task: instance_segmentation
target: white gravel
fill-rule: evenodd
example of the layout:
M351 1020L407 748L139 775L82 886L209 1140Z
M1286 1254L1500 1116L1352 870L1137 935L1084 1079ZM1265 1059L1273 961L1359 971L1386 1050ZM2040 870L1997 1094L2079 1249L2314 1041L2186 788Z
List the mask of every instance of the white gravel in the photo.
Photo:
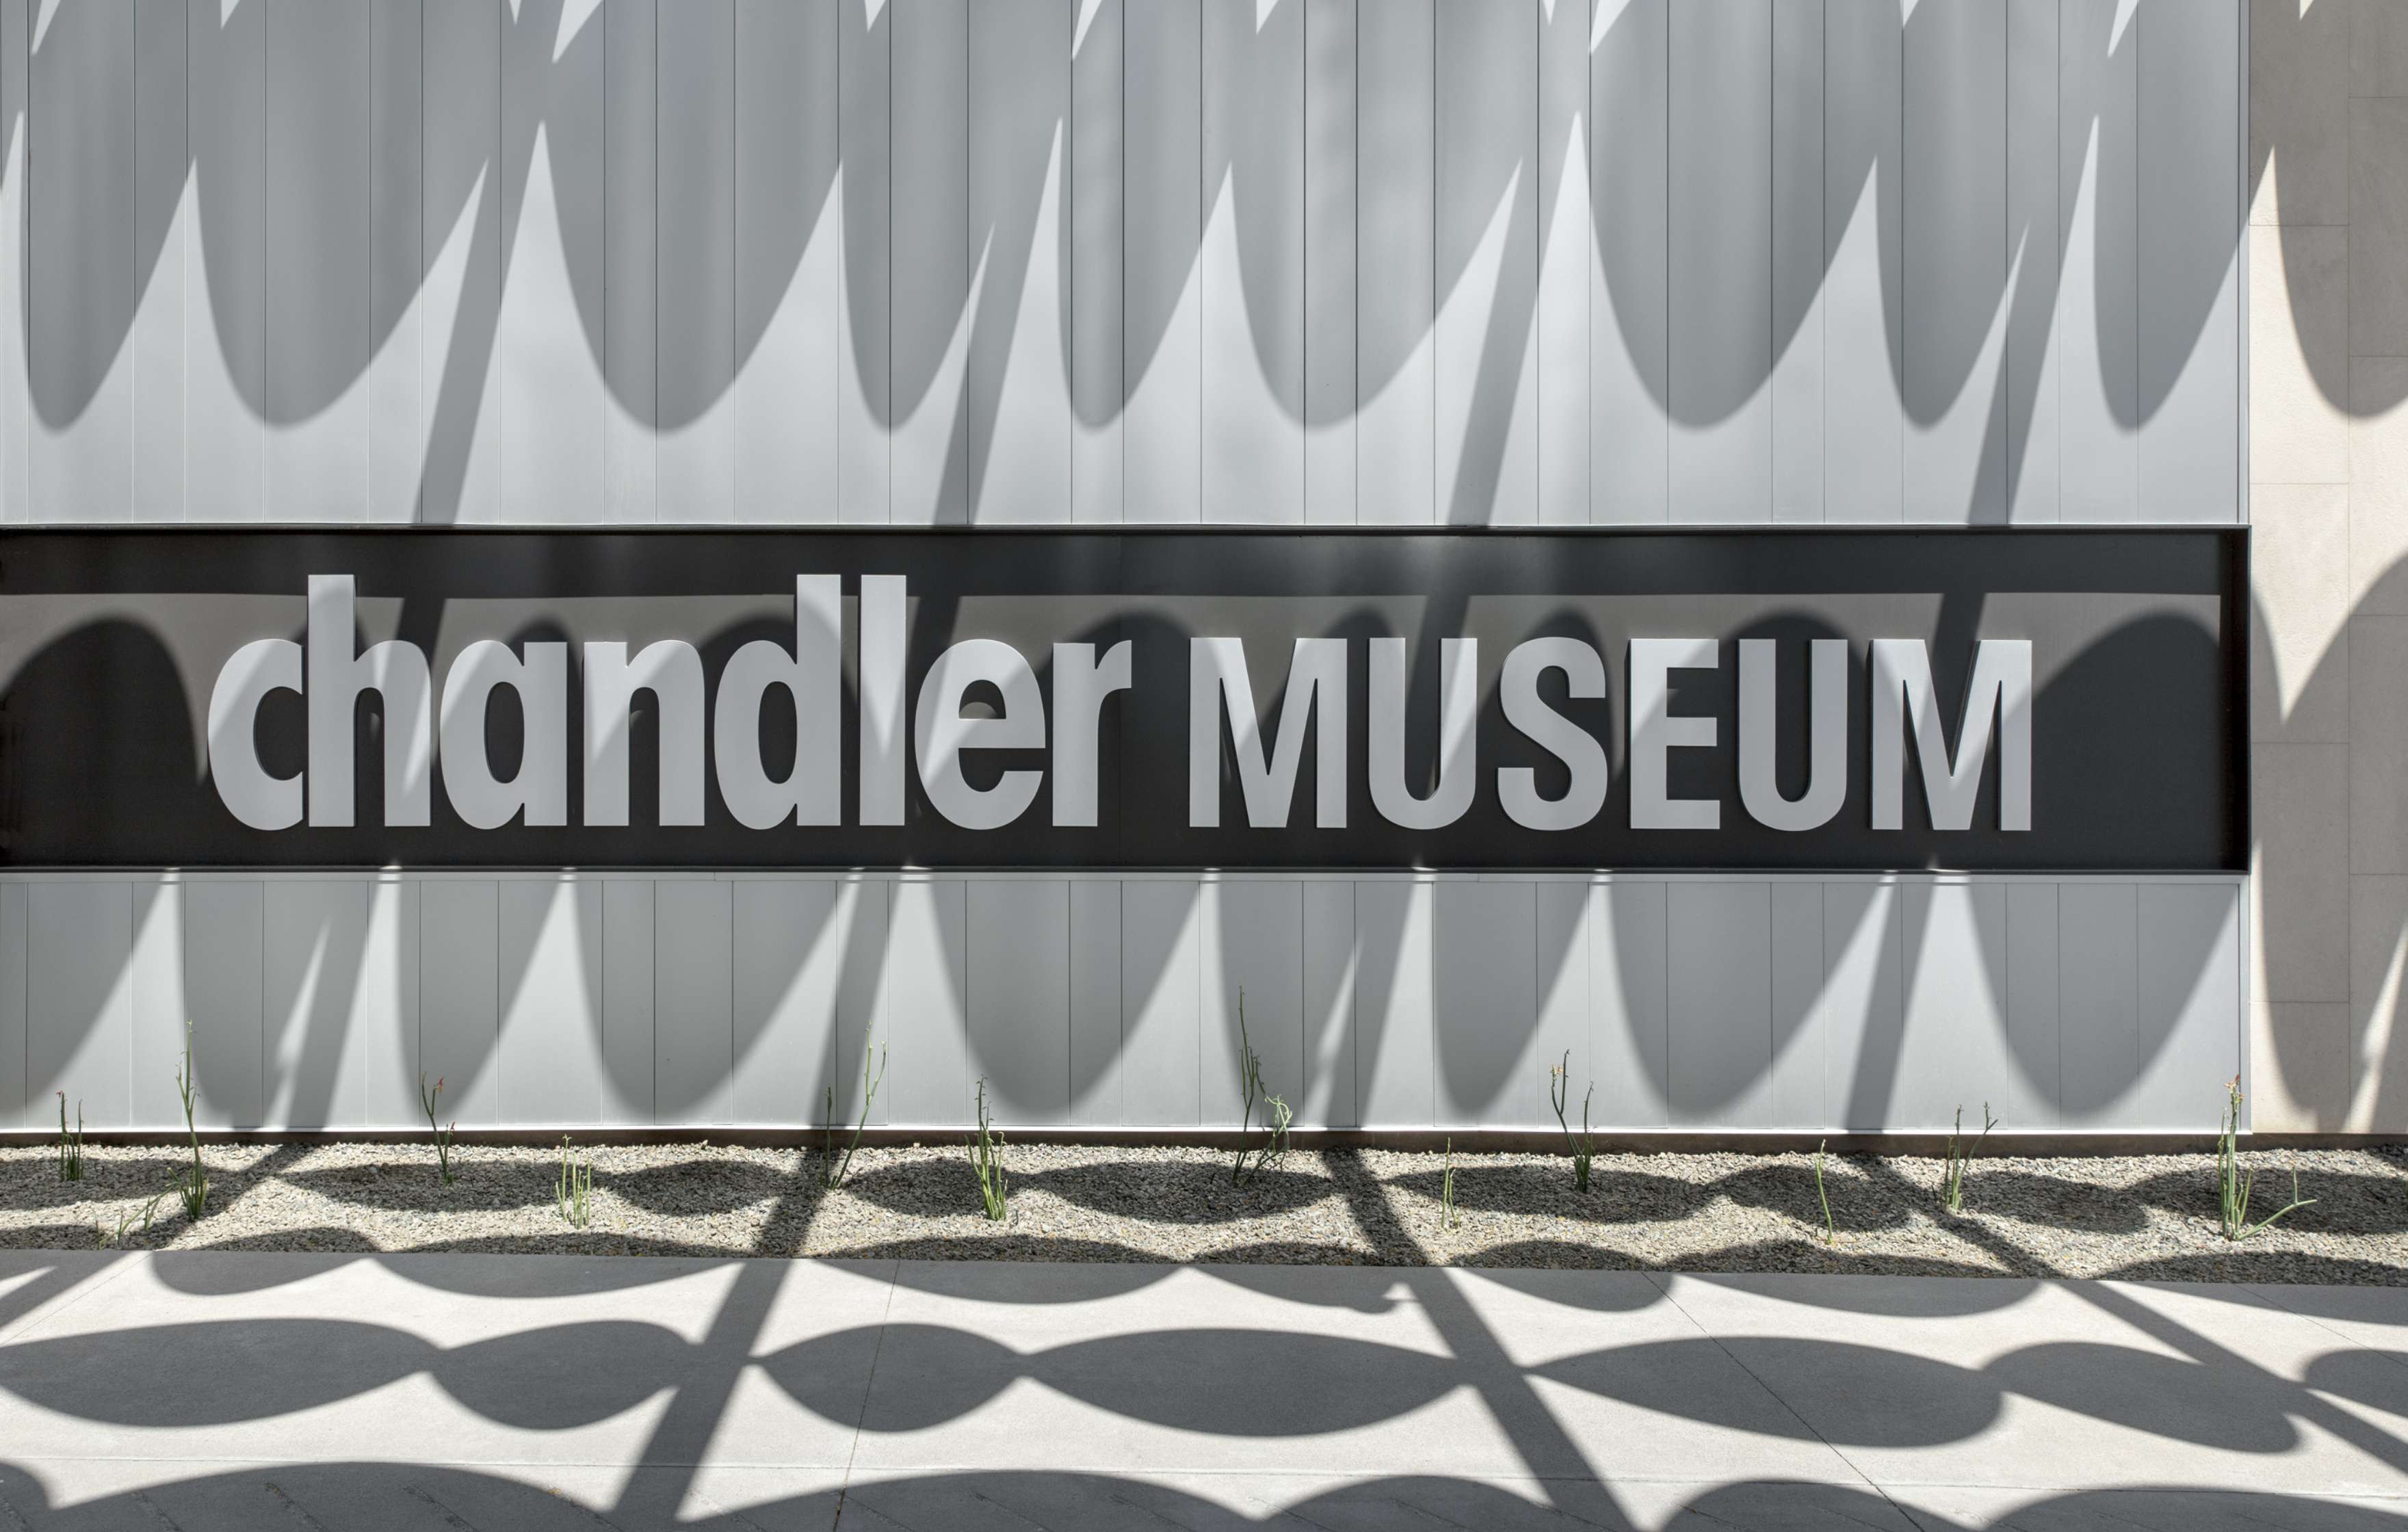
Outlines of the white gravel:
M212 1192L204 1219L187 1223L173 1189L181 1151L93 1146L81 1181L61 1181L50 1148L0 1148L0 1247L94 1248L129 1214L128 1248L389 1252L407 1250L1513 1266L2145 1277L2408 1285L2408 1155L2396 1149L2252 1152L2259 1217L2288 1200L2292 1169L2314 1202L2243 1243L2219 1237L2212 1155L1979 1160L1971 1172L1961 1216L1939 1208L1942 1164L1930 1159L1834 1156L1824 1167L1835 1238L1825 1241L1811 1155L1670 1154L1599 1156L1589 1193L1575 1193L1569 1160L1534 1154L1454 1154L1457 1223L1445 1224L1440 1154L1380 1151L1294 1153L1240 1188L1230 1185L1228 1154L1190 1148L1010 1147L1010 1218L986 1221L962 1144L861 1150L841 1190L824 1188L824 1158L811 1152L695 1144L593 1148L593 1224L573 1230L554 1209L555 1151L470 1146L457 1151L458 1180L444 1185L425 1145L206 1145ZM141 1210L156 1196L152 1226L141 1232Z

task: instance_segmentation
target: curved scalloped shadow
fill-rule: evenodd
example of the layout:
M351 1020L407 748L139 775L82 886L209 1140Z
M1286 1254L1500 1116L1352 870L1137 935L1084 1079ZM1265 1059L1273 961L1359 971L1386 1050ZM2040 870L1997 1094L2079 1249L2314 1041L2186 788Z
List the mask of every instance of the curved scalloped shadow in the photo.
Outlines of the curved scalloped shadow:
M2228 1451L2270 1453L2287 1451L2300 1439L2289 1413L2302 1402L2298 1390L2247 1367L2214 1367L2129 1347L2090 1342L2050 1342L2025 1348L1996 1359L1984 1371L2011 1392L2081 1414L2172 1439Z
M920 1430L967 1415L1024 1377L1125 1418L1186 1430L1235 1437L1300 1437L1367 1425L1408 1413L1460 1385L1462 1366L1449 1357L1362 1340L1268 1330L1202 1329L1143 1332L1077 1341L1027 1355L968 1331L941 1325L889 1324L882 1338L867 1327L812 1339L759 1360L758 1366L801 1404L826 1418L882 1433ZM867 1346L876 1349L877 1377L866 1407L855 1387L841 1387L845 1366Z
M1455 1175L1455 1206L1466 1210L1542 1211L1600 1224L1627 1224L1693 1216L1712 1205L1720 1183L1704 1184L1637 1171L1599 1170L1593 1174L1589 1194L1576 1192L1568 1161L1561 1167L1521 1165L1465 1167ZM1392 1177L1388 1185L1407 1188L1435 1200L1440 1194L1443 1175L1439 1171Z
M595 1177L597 1187L607 1186L614 1195L647 1210L659 1212L731 1211L810 1188L819 1167L806 1160L795 1173L782 1173L749 1161L711 1161L663 1166Z
M1769 1164L1736 1172L1713 1182L1711 1189L1740 1205L1786 1213L1820 1230L1824 1224L1823 1199L1818 1196L1812 1165ZM1831 1226L1842 1232L1863 1232L1901 1227L1912 1222L1914 1213L1876 1183L1843 1169L1849 1157L1832 1156L1825 1167L1823 1197L1828 1197Z
M1073 1248L1082 1253L1044 1270L1037 1269L1043 1258L1009 1259L980 1268L953 1260L921 1262L906 1256L879 1273L906 1288L952 1297L1020 1306L1088 1301L1124 1296L1168 1279L1182 1269L1177 1264L1112 1243L1068 1240L1031 1240L1030 1244Z
M400 1329L350 1321L285 1318L221 1320L129 1328L21 1341L0 1350L0 1388L50 1410L120 1425L170 1427L256 1421L348 1398L402 1379L431 1365L437 1348Z
M2408 1352L2353 1349L2327 1353L2311 1362L2302 1379L2307 1389L2334 1395L2398 1417L2408 1418Z
M1437 1475L1404 1475L1349 1482L1254 1516L1160 1483L1106 1474L1001 1470L941 1472L877 1480L728 1508L703 1508L673 1524L691 1532L758 1532L762 1527L827 1526L842 1503L908 1528L1162 1525L1206 1532L1297 1525L1342 1529L1423 1525L1479 1528L1483 1532L1560 1532L1578 1501L1562 1510L1488 1482ZM416 1525L539 1527L591 1524L594 1514L576 1500L518 1479L466 1469L364 1461L280 1465L270 1480L253 1468L165 1481L71 1504L54 1504L42 1482L21 1468L0 1461L0 1500L30 1525L69 1532L158 1525L163 1515L183 1525L348 1524L348 1513L374 1506ZM2272 1493L2151 1485L2064 1494L2035 1493L1979 1528L1918 1508L1911 1523L1893 1501L1850 1485L1749 1479L1703 1489L1672 1511L1672 1525L1743 1527L1871 1528L1883 1532L2019 1532L2041 1527L2143 1526L2199 1532L2408 1532L2408 1516L2371 1507ZM1558 1484L1557 1500L1581 1489Z
M652 1251L653 1241L623 1241L638 1248L632 1253L598 1254L580 1259L573 1253L530 1253L505 1260L455 1261L431 1247L380 1255L380 1264L397 1276L421 1286L463 1296L511 1298L579 1296L624 1291L675 1280L699 1272L724 1270L724 1252L703 1255ZM843 1267L849 1263L828 1262L820 1264Z
M686 1380L698 1360L698 1349L665 1326L634 1321L589 1320L523 1331L471 1343L442 1353L431 1369L437 1382L463 1405L494 1421L521 1429L555 1430L592 1425L620 1413Z
M2026 1300L2038 1289L2034 1280L1961 1269L1946 1273L1955 1279L1943 1285L1917 1282L1908 1285L1866 1279L1863 1274L1784 1274L1774 1281L1750 1274L1695 1274L1689 1280L1822 1310L1897 1318L1951 1318L2003 1310Z
M2299 1195L2315 1202L2287 1215L2275 1228L2298 1224L2327 1233L2357 1235L2408 1234L2408 1179L2318 1169L2299 1179ZM2213 1181L2201 1174L2167 1173L2140 1181L2127 1195L2168 1211L2214 1221L2219 1208ZM2256 1175L2249 1212L2253 1221L2273 1212L2292 1199L2292 1177L2261 1167Z
M829 1421L883 1433L921 1430L960 1418L996 1396L1027 1371L1023 1356L1007 1346L953 1326L892 1323L838 1331L808 1339L754 1360L757 1366L800 1405ZM874 1355L877 1367L876 1381L866 1402L859 1384L863 1369Z
M2147 1226L2148 1219L2142 1204L2130 1192L2042 1174L1984 1167L1977 1162L1965 1178L1965 1212L2063 1229L2107 1233L2135 1233ZM2010 1195L2006 1202L1985 1194L1987 1188Z
M1601 1281L1579 1269L1569 1270L1553 1264L1543 1268L1501 1262L1496 1265L1473 1265L1464 1267L1471 1274L1518 1293L1568 1307L1603 1313L1632 1312L1648 1308L1664 1298L1663 1288L1630 1266L1613 1266L1598 1263L1587 1268L1625 1273L1615 1280ZM1483 1257L1495 1257L1505 1252L1581 1252L1586 1248L1533 1240L1523 1245L1497 1247L1480 1253Z
M1137 1161L1114 1166L1079 1166L1043 1171L1019 1178L1015 1190L1044 1190L1078 1206L1170 1222L1183 1221L1161 1216L1147 1200L1149 1194L1205 1204L1218 1222L1291 1212L1342 1195L1330 1178L1272 1167L1256 1172L1241 1186L1231 1186L1226 1166L1194 1162ZM1111 1187L1107 1181L1133 1183L1127 1190Z
M1729 1342L1701 1337L1613 1348L1561 1359L1529 1369L1537 1376L1666 1414L1758 1434L1848 1445L1896 1447L1934 1446L1969 1439L1994 1424L2003 1405L2000 1386L1976 1372L1902 1353L1845 1342L1754 1337ZM1769 1371L1812 1380L1814 1397L1812 1425L1750 1377Z
M554 1175L533 1164L478 1164L461 1162L454 1182L445 1185L433 1166L408 1166L407 1172L366 1177L349 1168L289 1171L279 1179L337 1202L386 1210L495 1211L547 1206L552 1202ZM597 1174L596 1186L616 1184Z

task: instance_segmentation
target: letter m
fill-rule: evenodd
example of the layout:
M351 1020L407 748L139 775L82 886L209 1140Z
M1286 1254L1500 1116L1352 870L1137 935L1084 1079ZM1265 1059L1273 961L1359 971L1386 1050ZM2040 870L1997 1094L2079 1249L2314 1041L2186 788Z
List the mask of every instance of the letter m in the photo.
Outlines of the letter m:
M2002 831L2028 831L2031 821L2031 646L2028 639L1979 639L1953 759L1947 752L1925 642L1919 639L1876 639L1871 644L1872 728L1872 828L1901 828L1905 738L1910 721L1933 828L1960 831L1970 827L1996 715L2000 741L1999 826Z
M1297 638L1274 744L1267 761L1241 640L1232 637L1191 638L1190 695L1190 826L1217 827L1220 822L1221 769L1220 739L1224 698L1249 825L1257 828L1283 828L1287 824L1308 723L1316 721L1316 825L1342 829L1346 823L1346 640L1331 638Z

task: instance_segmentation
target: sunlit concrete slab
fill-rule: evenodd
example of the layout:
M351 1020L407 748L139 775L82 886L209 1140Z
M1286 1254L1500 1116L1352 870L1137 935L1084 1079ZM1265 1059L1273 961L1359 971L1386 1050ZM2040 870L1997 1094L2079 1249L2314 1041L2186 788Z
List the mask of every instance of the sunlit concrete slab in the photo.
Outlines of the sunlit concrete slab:
M1913 1279L1355 1268L534 1257L18 1253L0 1264L0 1528L226 1527L414 1528L937 1528L1539 1526L2021 1528L2283 1526L2408 1532L2408 1379L2398 1296L2342 1290Z
M1795 1410L1799 1423L1879 1482L2073 1488L2155 1484L2376 1495L2400 1485L2408 1446L2317 1393L2313 1379L2344 1376L2368 1393L2386 1389L2389 1380L2341 1336L2237 1286L1845 1277L1740 1276L1672 1279L1669 1294L1708 1334Z

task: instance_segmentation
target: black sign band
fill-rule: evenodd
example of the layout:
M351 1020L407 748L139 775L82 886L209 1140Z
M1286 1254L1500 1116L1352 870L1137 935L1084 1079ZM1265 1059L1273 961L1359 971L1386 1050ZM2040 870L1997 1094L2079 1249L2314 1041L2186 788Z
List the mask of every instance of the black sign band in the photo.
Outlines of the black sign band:
M70 530L0 537L0 859L12 866L1628 867L2237 870L2245 866L2245 533L2201 530L1656 532Z

